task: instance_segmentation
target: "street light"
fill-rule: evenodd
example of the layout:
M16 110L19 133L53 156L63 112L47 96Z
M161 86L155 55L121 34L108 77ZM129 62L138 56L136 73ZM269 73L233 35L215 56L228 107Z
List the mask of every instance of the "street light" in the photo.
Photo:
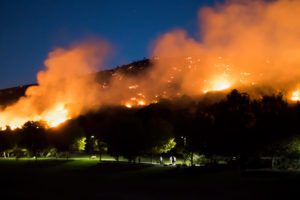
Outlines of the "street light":
M93 157L94 149L94 138L95 138L93 134L91 137L91 153Z

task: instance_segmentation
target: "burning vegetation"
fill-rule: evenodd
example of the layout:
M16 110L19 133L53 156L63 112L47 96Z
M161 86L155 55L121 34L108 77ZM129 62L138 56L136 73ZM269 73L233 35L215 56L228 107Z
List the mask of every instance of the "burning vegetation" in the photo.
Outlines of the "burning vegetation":
M28 88L24 97L20 98L15 104L3 108L0 115L0 126L3 130L8 126L13 129L20 127L28 121L45 121L49 127L54 127L67 120L98 109L102 106L122 105L128 108L143 106L158 102L162 99L173 99L185 95L198 98L213 92L228 91L236 88L250 94L252 98L261 98L263 94L282 93L291 101L300 101L300 91L298 87L300 78L299 36L300 30L300 1L286 0L268 1L258 0L256 1L230 1L210 7L202 8L199 13L200 38L192 38L183 30L178 29L167 33L158 38L153 46L151 66L132 74L127 73L121 70L112 70L109 79L98 81L95 72L101 66L109 47L105 42L95 42L80 44L65 49L59 48L51 52L45 62L46 69L38 73L37 77L38 85ZM135 70L128 67L127 70Z
M37 74L38 85L29 87L26 91L25 96L20 98L15 104L8 106L2 110L0 117L0 126L3 130L8 126L13 129L19 128L28 121L45 121L48 126L53 127L71 118L84 113L99 105L98 97L100 98L98 91L99 86L95 80L95 77L91 74L94 68L101 63L101 58L106 52L107 48L105 43L101 42L93 43L93 45L87 43L73 46L69 49L57 49L50 53L45 63L46 69Z

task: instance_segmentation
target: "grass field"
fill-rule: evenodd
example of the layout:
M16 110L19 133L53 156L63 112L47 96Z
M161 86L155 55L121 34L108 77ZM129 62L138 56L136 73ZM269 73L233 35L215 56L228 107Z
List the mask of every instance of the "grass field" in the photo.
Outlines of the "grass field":
M1 183L0 192L0 199L92 199L184 199L297 199L299 189L300 177L300 173L296 172L264 171L249 171L241 173L237 171L218 168L188 168L168 167L146 164L128 164L124 162L119 163L108 161L101 163L97 160L84 159L70 160L55 160L47 159L35 161L31 159L22 159L20 160L0 160L0 179Z

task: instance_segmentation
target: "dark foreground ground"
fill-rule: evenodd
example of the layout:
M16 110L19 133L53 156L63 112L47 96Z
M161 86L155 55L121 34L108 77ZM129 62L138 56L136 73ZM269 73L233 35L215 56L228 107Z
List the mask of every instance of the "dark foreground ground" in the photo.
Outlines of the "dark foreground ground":
M298 199L300 192L300 172L250 171L242 173L236 171L217 168L212 169L198 168L183 168L154 166L142 164L131 165L124 163L108 162L99 164L97 161L54 161L46 160L42 161L10 160L0 160L0 200L13 199L81 199L128 199L132 200L149 199Z

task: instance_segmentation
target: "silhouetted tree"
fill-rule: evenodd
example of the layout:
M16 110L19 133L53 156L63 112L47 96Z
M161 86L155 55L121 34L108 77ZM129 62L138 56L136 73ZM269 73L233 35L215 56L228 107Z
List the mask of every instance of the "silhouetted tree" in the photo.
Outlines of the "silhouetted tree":
M47 130L47 138L51 146L55 147L58 151L66 153L66 157L69 158L69 151L71 150L75 150L71 147L74 147L74 143L80 139L84 137L86 137L86 135L84 131L79 125L77 120L73 119L66 122L58 127L50 128L52 129Z
M45 132L45 124L42 122L36 122L30 121L26 123L25 123L20 131L20 138L19 146L22 147L26 148L30 151L31 151L34 157L37 158L37 153L47 147L47 144Z

